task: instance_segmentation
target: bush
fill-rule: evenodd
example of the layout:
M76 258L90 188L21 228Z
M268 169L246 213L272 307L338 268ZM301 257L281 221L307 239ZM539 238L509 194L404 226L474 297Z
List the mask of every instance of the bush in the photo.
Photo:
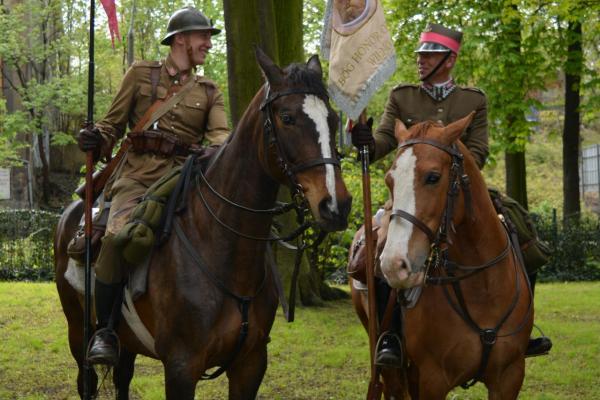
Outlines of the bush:
M44 281L53 280L54 276L53 257L53 234L59 215L53 213L37 210L0 210L0 280L15 280Z
M596 218L585 216L579 222L573 221L561 224L557 222L555 214L545 213L536 217L536 224L539 235L542 239L548 242L553 250L549 263L540 270L538 281L579 281L600 280L600 221Z

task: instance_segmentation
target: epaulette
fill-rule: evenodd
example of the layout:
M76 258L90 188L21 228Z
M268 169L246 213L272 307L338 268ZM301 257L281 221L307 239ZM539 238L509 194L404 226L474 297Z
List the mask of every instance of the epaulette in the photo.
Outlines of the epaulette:
M135 67L139 67L156 68L160 67L163 65L162 61L153 61L141 60L133 63L131 67L133 68Z
M484 91L476 87L467 87L461 86L461 90L462 89L474 92L481 94L485 96L485 95Z
M420 85L406 83L402 83L395 86L392 90L393 91L398 90L404 88L418 88L419 86Z
M201 83L214 88L217 88L217 86L215 82L208 78L204 76L198 75L195 76L195 80L197 83Z

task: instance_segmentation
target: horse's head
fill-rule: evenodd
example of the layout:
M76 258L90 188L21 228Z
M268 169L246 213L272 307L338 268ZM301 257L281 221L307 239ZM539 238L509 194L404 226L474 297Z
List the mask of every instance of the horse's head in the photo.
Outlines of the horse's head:
M265 116L264 120L263 139L267 149L264 164L268 173L279 183L290 186L293 192L307 200L312 213L320 227L326 231L341 230L347 228L347 219L351 206L351 197L343 181L335 145L335 134L339 118L330 106L326 88L323 83L321 66L317 56L311 57L306 64L293 64L282 70L261 50L257 48L256 57L266 79L264 99L261 107Z
M445 127L429 122L418 124L407 130L400 120L396 122L395 135L399 145L394 163L386 174L385 181L391 193L393 204L393 209L387 237L387 241L380 257L381 269L390 286L397 288L410 288L424 283L426 262L432 246L440 241L440 234L452 229L449 225L462 219L464 215L464 208L451 204L449 193L460 191L459 181L462 174L462 155L455 144L472 119L472 114Z

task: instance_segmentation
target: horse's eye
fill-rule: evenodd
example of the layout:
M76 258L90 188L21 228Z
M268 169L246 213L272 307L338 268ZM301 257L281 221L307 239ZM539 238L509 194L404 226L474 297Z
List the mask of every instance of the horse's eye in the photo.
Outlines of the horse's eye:
M440 174L436 172L431 172L427 174L425 181L426 184L436 184L440 179Z
M282 121L285 125L290 125L294 124L294 119L291 115L287 114L281 114L280 117Z

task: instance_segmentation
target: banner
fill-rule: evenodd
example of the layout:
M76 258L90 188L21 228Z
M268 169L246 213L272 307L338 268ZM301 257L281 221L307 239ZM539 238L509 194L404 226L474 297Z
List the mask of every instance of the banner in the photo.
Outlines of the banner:
M366 107L375 91L393 74L396 68L396 60L394 44L387 29L383 9L379 0L328 0L321 39L322 56L329 61L329 74L328 87L330 95L337 105L352 119L356 120L362 111Z
M108 18L108 22L111 39L113 47L114 49L114 41L115 35L120 42L120 36L119 32L117 16L116 9L115 0L100 0L106 13Z

